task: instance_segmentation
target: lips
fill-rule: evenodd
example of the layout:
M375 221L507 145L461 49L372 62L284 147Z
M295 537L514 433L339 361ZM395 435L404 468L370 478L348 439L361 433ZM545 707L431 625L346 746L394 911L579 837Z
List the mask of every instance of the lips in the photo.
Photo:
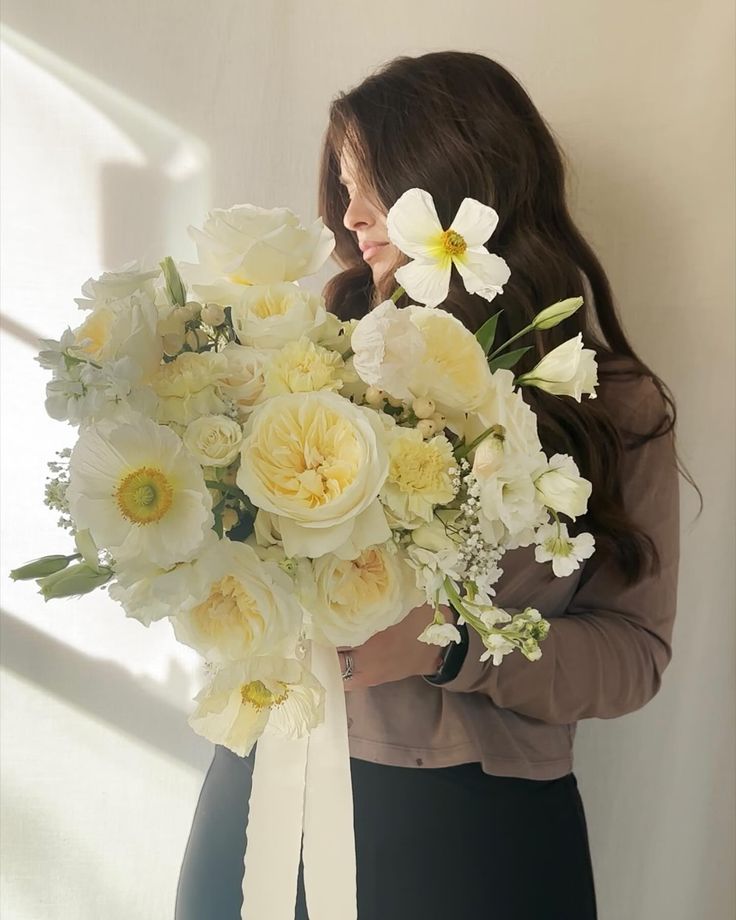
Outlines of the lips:
M368 261L382 248L389 244L385 242L373 241L368 240L359 242L359 247L362 251L364 260Z

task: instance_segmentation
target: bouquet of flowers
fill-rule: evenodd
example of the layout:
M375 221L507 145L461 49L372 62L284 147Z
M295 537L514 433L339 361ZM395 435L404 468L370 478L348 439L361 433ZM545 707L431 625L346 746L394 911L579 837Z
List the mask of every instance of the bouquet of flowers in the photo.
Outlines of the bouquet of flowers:
M537 386L562 396L595 395L596 366L580 335L548 353L530 373L515 378L512 368L527 348L507 349L522 334L556 325L581 306L581 297L550 305L506 343L494 347L497 312L474 335L440 305L446 298L453 264L469 290L491 301L510 277L507 264L484 247L498 221L493 209L466 198L449 230L441 227L430 195L414 188L398 199L388 215L389 238L411 260L397 271L398 291L359 321L342 322L297 281L317 271L333 250L334 238L319 220L305 228L291 211L242 205L210 212L201 229L190 228L199 261L179 264L167 256L156 270L143 271L134 263L86 282L77 302L85 317L58 340L45 340L37 360L52 373L45 406L52 417L79 427L77 443L53 461L45 497L75 541L75 552L44 557L11 572L13 578L35 578L45 599L80 595L102 587L142 624L168 617L178 640L196 649L207 663L208 679L189 722L196 732L244 756L266 729L301 738L322 722L325 691L310 669L311 646L357 646L426 602L431 613L419 640L444 646L461 636L441 610L449 604L478 633L495 666L514 650L535 661L549 625L532 607L511 615L492 602L503 555L509 549L536 544L535 558L563 577L594 551L591 534L569 535L565 522L584 514L591 488L568 455L544 456L533 414L518 387ZM414 304L400 309L395 303L405 292Z

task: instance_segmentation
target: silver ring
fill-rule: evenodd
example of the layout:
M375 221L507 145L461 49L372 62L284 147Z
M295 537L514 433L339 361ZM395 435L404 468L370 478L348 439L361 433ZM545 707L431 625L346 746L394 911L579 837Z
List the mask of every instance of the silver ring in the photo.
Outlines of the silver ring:
M353 658L349 653L345 652L344 655L345 665L345 669L341 673L342 679L346 680L350 679L353 675L354 671Z

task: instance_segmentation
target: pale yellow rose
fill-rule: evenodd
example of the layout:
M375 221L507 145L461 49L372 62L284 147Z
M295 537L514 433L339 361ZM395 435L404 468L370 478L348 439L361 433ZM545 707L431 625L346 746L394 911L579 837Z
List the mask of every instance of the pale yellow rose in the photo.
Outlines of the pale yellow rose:
M267 397L288 393L311 392L319 390L341 390L343 383L340 374L345 364L340 354L314 344L306 336L287 344L273 355L266 365L264 370L265 384L263 395Z
M326 320L327 315L323 297L290 283L254 285L242 289L238 299L232 306L232 322L239 342L244 345L270 349L280 348L300 336L316 337Z
M242 437L242 430L240 425L232 419L222 415L208 415L196 419L189 424L183 436L184 444L190 452L203 466L224 467L233 462L239 454Z
M311 615L312 635L316 641L335 646L359 646L375 634L399 622L412 609L422 603L423 596L417 589L413 573L393 543L389 543L364 549L354 560L340 560L330 553L316 560L311 564L311 577L303 577L301 597L304 606Z
M256 405L263 401L263 391L265 384L264 367L269 355L259 349L243 346L236 343L229 343L221 352L227 363L227 368L222 380L221 392L235 403L239 416L244 419L252 412Z
M377 497L388 473L386 432L376 412L355 405L335 393L320 391L314 393L294 394L273 397L255 411L246 423L237 483L257 507L276 515L286 555L315 557L334 551L345 558L355 558L363 548L386 541L391 534Z
M381 493L382 500L390 510L393 518L403 526L408 527L431 521L434 507L450 502L455 494L450 472L456 468L451 443L442 435L425 440L417 429L397 427L390 433L389 455L390 461L388 477Z

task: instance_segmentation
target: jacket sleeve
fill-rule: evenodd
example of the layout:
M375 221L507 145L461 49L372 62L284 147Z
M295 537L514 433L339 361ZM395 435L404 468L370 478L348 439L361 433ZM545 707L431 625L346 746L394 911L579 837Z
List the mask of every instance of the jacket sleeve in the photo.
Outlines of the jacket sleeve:
M594 555L585 562L579 586L563 616L552 618L549 634L542 644L542 658L532 663L516 650L505 657L499 666L478 660L484 649L478 634L470 628L470 643L466 659L457 677L442 688L451 692L483 692L499 707L553 724L566 724L585 718L614 718L641 708L656 694L671 656L671 642L676 605L679 552L679 484L672 431L625 453L622 474L623 501L630 515L650 536L659 552L661 571L647 575L636 584L627 586L616 563ZM642 432L652 430L664 413L664 402L650 377L643 377L635 387L624 386L625 402L617 407L627 428Z

